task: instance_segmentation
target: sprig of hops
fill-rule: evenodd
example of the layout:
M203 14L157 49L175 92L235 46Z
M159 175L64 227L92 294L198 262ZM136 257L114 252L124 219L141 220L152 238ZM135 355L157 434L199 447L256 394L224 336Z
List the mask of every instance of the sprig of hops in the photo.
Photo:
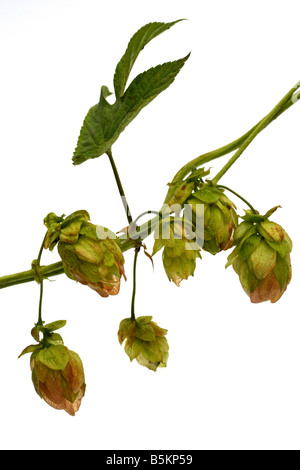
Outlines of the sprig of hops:
M61 258L66 275L70 278L90 287L103 297L107 297L110 295L118 295L120 288L120 282L122 275L126 280L124 266L124 258L121 250L118 244L116 235L102 227L94 225L89 222L90 216L85 210L75 212L66 218L57 216L51 212L45 219L44 222L48 229L45 241L45 248L53 249L58 242L58 252ZM102 237L98 238L99 228L103 229L101 232Z
M292 274L291 261L290 254L293 246L290 238L283 228L278 224L269 220L268 216L278 208L274 208L264 216L252 214L249 210L243 218L245 220L239 225L235 233L235 239L236 247L228 258L227 267L232 265L235 271L239 276L240 281L245 291L250 298L252 303L258 303L270 300L273 304L278 301L286 290L291 280Z
M158 367L166 367L169 355L169 346L166 338L167 330L159 327L156 323L152 321L152 316L142 316L136 319L126 318L120 324L118 334L118 338L121 346L125 340L124 350L132 362L135 358L139 364L146 367L151 370L156 371Z

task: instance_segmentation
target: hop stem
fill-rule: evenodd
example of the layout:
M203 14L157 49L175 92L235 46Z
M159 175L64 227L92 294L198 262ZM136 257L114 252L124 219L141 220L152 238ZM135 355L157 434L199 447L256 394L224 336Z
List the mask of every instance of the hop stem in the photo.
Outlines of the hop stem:
M270 124L279 114L283 107L289 103L291 105L295 103L299 98L299 96L296 96L296 100L292 98L295 97L295 93L300 86L300 82L298 82L296 86L292 88L264 119L260 121L260 122L250 134L243 142L239 148L233 156L215 177L213 178L212 183L216 184L224 175L238 159L258 134Z
M31 270L4 276L0 278L0 289L16 285L35 281L36 276L36 272L33 268ZM64 273L64 269L61 261L53 264L46 266L40 267L39 271L39 275L44 278L52 277Z
M272 116L269 120L265 118L260 121L247 132L239 138L228 144L220 148L197 157L185 165L177 172L172 181L174 183L181 181L194 169L214 160L226 155L240 148L259 126L259 130L257 133L261 132L264 128L276 119L283 113L297 102L300 98L299 93L296 97L295 91L300 87L300 82L298 82L296 86L291 90L281 102L281 106L276 105L276 111L270 113ZM165 199L164 204L168 204L169 200L172 195L172 190L170 188Z
M258 214L258 210L257 212L252 205L244 198L236 192L231 189L227 187L222 185L219 185L216 187L224 189L230 192L236 196L248 205L248 206L251 210L253 214Z
M129 224L131 224L133 219L130 211L129 207L121 181L116 165L113 158L111 150L107 151L107 152L115 178L122 201L126 214L127 219Z
M42 315L42 310L43 290L43 276L39 277L39 271L37 274L38 274L40 286L40 296L39 301L38 320L37 325L40 326L44 325L43 324ZM44 247L44 244L46 237L47 234L45 234L38 256L37 261L37 266L38 272L40 268L40 263Z
M39 305L38 316L38 320L37 324L38 326L42 326L43 325L42 314L42 309L43 291L43 279L40 284L40 294Z
M136 287L136 272L138 255L140 250L140 247L137 247L135 250L134 262L133 267L133 289L132 294L131 313L131 319L134 320L135 320L135 305Z

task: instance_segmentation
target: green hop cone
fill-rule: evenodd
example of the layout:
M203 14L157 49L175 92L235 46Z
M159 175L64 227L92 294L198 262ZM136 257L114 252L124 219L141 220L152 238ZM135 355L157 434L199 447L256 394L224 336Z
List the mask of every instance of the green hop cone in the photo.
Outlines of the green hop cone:
M56 216L52 213L45 218L44 222L48 229L45 241L45 248L52 250L58 242L58 251L63 263L65 272L68 277L90 287L103 297L118 294L120 289L120 280L123 274L125 280L124 259L121 249L115 240L117 238L113 233L102 227L96 226L89 222L89 214L85 211L78 211L65 218ZM97 237L100 232L106 236Z
M121 346L125 340L125 351L132 362L135 358L139 364L146 367L151 370L156 371L158 367L166 367L169 355L169 346L166 338L167 330L161 328L153 321L151 316L143 316L134 320L130 318L124 319L120 324L118 335Z
M32 353L30 363L32 374L32 380L37 394L50 406L58 410L65 410L69 415L74 416L81 406L81 401L85 394L85 379L82 361L78 355L64 346L63 341L60 335L51 331L62 326L57 326L59 322L44 326L38 329L44 332L44 338L39 344L35 345L29 346L21 353L20 357L28 353ZM32 334L36 339L38 328L33 328ZM51 330L52 324L54 326Z
M239 276L242 286L247 294L250 298L252 303L258 303L266 301L277 302L286 290L291 280L292 272L290 254L292 250L292 242L289 236L281 226L269 220L265 217L248 213L244 218L244 220L237 228L235 234L236 247L228 258L228 262L226 267L232 265L235 271Z
M227 250L233 246L234 242L233 234L238 222L238 217L235 210L236 208L233 202L229 200L222 190L204 183L202 183L199 190L193 193L187 202L190 206L192 211L192 217L188 213L188 209L186 206L184 214L186 218L192 218L193 223L195 224L197 220L201 218L201 211L199 211L199 205L203 205L202 214L202 224L197 223L204 228L204 233L203 250L207 251L214 255L222 251Z
M192 230L191 224L178 217L168 217L161 221L155 232L155 241L153 249L153 256L164 247L162 258L165 271L169 280L174 282L179 287L182 280L194 275L194 273L196 266L196 259L201 258L200 251L200 246L194 241L195 235Z

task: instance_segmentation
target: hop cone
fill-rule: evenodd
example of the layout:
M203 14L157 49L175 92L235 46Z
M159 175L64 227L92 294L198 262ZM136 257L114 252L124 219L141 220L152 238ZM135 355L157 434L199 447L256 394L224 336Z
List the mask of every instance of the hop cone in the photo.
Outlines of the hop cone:
M235 209L235 204L228 199L223 190L210 186L207 184L202 184L200 189L192 194L192 196L188 201L192 211L192 220L195 225L197 222L204 231L203 249L214 255L219 252L231 248L234 243L233 235L238 222L238 218ZM196 210L199 205L203 205L202 222L198 223L201 217L201 211ZM186 206L185 213L186 218L188 215Z
M194 275L195 267L196 269L196 259L201 258L199 245L194 241L195 235L190 224L184 222L184 220L178 217L170 217L160 223L156 231L155 236L156 239L153 250L153 255L157 253L160 249L164 248L162 257L164 268L169 280L174 282L179 287L182 280Z
M47 216L44 222L48 229L44 247L52 249L58 241L58 251L63 263L64 269L68 277L90 287L103 297L118 294L120 289L120 280L123 274L125 278L124 263L124 258L121 249L113 238L116 238L112 232L106 231L107 238L103 238L99 239L97 235L97 227L89 222L89 214L85 211L77 211L65 219L57 217L53 212ZM113 236L110 239L108 235Z
M21 353L20 357L28 353L32 353L30 362L32 373L32 380L37 394L48 404L52 407L59 410L64 410L73 417L80 407L83 396L84 397L86 389L83 365L79 356L74 352L65 347L62 339L60 335L51 331L61 328L66 322L59 321L51 324L32 329L32 334L35 339L39 341L39 331L44 331L44 339L37 344L29 346Z
M251 216L250 213L238 227L235 233L235 238L237 246L229 257L226 267L233 265L234 270L239 276L243 288L250 298L252 303L258 303L270 300L273 303L277 302L286 290L292 276L292 272L290 254L292 250L292 242L289 236L281 226L261 216Z
M167 340L165 337L167 330L161 328L153 321L151 316L143 316L133 320L130 318L124 319L120 324L118 335L119 341L121 345L125 340L125 350L131 361L136 359L139 364L146 367L151 370L156 371L158 367L166 367L169 354L169 348Z

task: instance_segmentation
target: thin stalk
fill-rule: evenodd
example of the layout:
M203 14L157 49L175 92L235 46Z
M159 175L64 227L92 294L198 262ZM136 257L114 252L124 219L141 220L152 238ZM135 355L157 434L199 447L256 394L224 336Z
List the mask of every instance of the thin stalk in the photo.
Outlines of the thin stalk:
M43 279L40 284L40 297L39 302L38 319L37 326L41 326L43 325L42 314L42 308L43 290Z
M121 181L116 165L113 158L111 150L109 150L105 153L108 155L111 165L115 178L122 201L126 214L127 219L129 224L131 224L133 219L130 211L129 207Z
M213 179L211 183L215 184L219 181L244 152L258 134L270 124L278 115L278 114L289 101L292 105L297 101L292 99L295 92L300 86L300 81L296 86L291 89L284 97L273 109L265 118L260 121L260 122L250 134L243 142L239 148L233 156L220 171Z
M172 183L177 183L175 182L181 181L191 172L193 168L197 168L209 162L224 156L238 149L249 137L257 127L261 124L263 120L261 120L247 132L239 138L224 146L199 156L189 162L180 169L173 178ZM289 101L286 102L273 118L269 121L267 125L268 125L280 116L284 112L288 109L295 104L296 100L292 100L292 96ZM165 199L164 204L168 204L169 200L172 195L172 189L171 186ZM295 92L296 86L294 90Z
M43 324L42 315L42 310L43 290L43 276L40 276L40 264L41 258L44 248L44 244L47 234L47 232L44 237L43 241L38 254L37 262L37 266L39 270L37 274L38 274L40 285L40 296L39 301L38 320L37 325L40 326L44 325Z
M233 190L227 187L222 185L219 185L216 187L224 189L230 192L236 196L240 199L245 203L246 203L251 210L253 214L258 214L258 210L257 212L252 205L244 198L236 192Z
M47 235L47 233L46 233L43 240L42 244L40 248L37 260L37 264L40 265L40 262L44 247L45 240Z
M133 289L132 293L131 312L131 319L134 320L135 320L135 306L136 288L136 272L138 255L140 250L140 247L137 247L135 250L134 262L133 267Z

